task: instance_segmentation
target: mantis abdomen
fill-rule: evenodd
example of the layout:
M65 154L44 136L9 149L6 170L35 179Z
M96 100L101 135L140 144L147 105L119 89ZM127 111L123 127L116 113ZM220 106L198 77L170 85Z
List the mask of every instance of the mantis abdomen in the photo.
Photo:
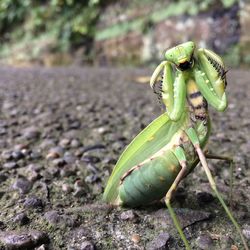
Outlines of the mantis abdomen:
M119 188L119 196L121 200L123 205L134 207L142 205L161 199L165 195L172 184L173 181L176 177L181 168L179 164L177 159L174 154L171 150L167 150L161 154L151 159L142 165L138 165L131 170L123 180Z

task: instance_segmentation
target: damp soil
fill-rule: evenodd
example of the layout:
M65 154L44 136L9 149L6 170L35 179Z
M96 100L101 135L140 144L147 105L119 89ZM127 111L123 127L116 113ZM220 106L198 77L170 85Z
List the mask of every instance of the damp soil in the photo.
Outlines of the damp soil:
M0 184L0 249L178 249L185 249L162 201L147 207L135 209L112 207L102 201L102 194L113 167L124 148L143 128L163 112L148 84L135 82L137 77L150 75L153 69L111 68L29 68L21 69L2 66L0 70ZM227 91L230 105L225 113L219 113L210 108L213 127L208 148L211 153L233 157L234 160L232 210L246 237L250 239L250 188L249 184L250 136L250 72L245 70L231 70L228 74L228 84ZM173 201L173 205L184 228L184 232L193 249L243 249L239 236L211 190L207 179L201 167L197 166L193 173L188 176L180 185ZM230 201L230 168L228 162L208 160L219 189L228 205Z

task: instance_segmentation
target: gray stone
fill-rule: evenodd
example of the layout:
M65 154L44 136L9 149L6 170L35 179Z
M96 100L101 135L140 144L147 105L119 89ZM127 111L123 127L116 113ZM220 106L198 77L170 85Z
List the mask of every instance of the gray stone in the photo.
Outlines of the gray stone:
M14 169L19 167L19 165L15 162L7 162L3 164L3 168L8 169Z
M23 134L24 138L29 139L35 139L39 138L40 134L40 132L38 128L33 126L29 127L23 130Z
M249 240L250 240L250 225L245 225L242 231L243 235Z
M197 238L197 245L199 248L200 249L204 250L208 250L212 249L213 245L213 241L211 237L209 235L205 234L200 236Z
M134 212L133 210L129 210L122 212L120 216L121 220L132 220L137 216Z
M64 148L68 147L70 143L70 139L66 138L65 138L63 139L59 142L59 145Z
M17 150L12 152L12 156L14 160L19 160L25 157L24 156L24 155L21 151Z
M152 241L148 243L146 249L149 250L163 250L167 249L167 243L170 238L170 236L167 232L163 232L161 233L155 237Z
M32 183L28 180L26 178L22 177L23 178L18 178L14 183L12 187L14 188L12 189L16 189L20 191L19 192L22 194L25 194L29 192L32 187Z
M31 249L39 244L40 244L48 242L48 238L46 234L42 232L34 230L26 232L27 231L21 232L12 231L6 232L0 232L0 241L9 249Z
M43 208L44 206L43 201L40 199L36 197L29 197L31 198L26 198L24 203L24 207L28 208L39 209Z
M49 159L54 159L62 157L64 152L63 148L58 146L58 147L51 148L48 153L46 157L46 159L51 160Z
M2 159L7 160L11 160L12 156L12 151L8 150L6 150L2 152L1 157Z
M52 210L47 212L44 215L45 219L51 224L53 225L64 226L73 226L75 223L75 219L67 215L61 214L57 211L56 210Z
M22 212L22 213L16 215L13 219L14 222L20 224L20 225L24 225L28 223L29 221L29 219L26 214Z
M57 167L61 167L65 165L66 163L64 159L62 158L58 158L53 160L52 161L52 166Z
M81 243L80 248L80 250L94 250L95 248L95 247L92 242L88 241L83 241L85 242Z

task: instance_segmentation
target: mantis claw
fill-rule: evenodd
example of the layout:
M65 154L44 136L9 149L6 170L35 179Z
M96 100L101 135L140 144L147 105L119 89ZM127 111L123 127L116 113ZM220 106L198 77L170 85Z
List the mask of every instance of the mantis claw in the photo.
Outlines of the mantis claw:
M160 73L166 65L167 64L169 63L167 61L163 61L160 65L159 64L153 73L150 80L150 86L153 90L154 88L154 84L155 86L158 77Z

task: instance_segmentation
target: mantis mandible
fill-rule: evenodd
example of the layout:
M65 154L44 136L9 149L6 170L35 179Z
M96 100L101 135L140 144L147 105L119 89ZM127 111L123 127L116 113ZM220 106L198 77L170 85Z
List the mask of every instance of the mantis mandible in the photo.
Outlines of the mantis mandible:
M248 250L247 244L242 234L240 227L234 218L218 191L214 180L208 167L204 150L208 140L211 124L209 119L208 104L209 104L219 111L224 111L227 106L227 100L225 89L227 84L226 77L226 73L223 61L219 56L210 50L206 49L196 49L194 42L190 41L172 48L166 51L165 56L166 60L161 63L155 70L150 81L150 85L155 91L155 86L159 75L162 71L163 75L161 86L160 97L166 108L166 112L157 118L135 137L122 154L117 163L107 184L104 194L104 200L110 204L131 207L136 207L148 204L165 197L165 201L172 219L185 245L186 249L191 249L180 225L180 223L171 205L171 199L180 181L192 171L199 162L200 162L206 174L212 189L216 195L239 234L246 250ZM223 159L223 157L218 157L214 156L214 158ZM209 158L213 158L210 154Z

